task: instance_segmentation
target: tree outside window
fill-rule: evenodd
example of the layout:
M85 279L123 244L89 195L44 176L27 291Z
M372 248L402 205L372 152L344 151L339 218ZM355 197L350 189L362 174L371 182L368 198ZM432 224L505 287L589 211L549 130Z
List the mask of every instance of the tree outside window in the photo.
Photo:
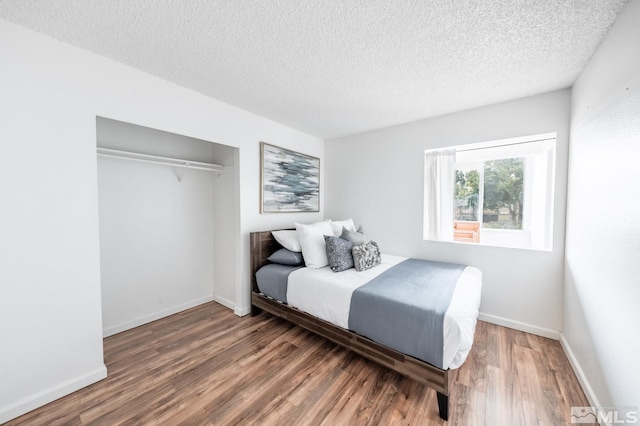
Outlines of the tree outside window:
M466 172L456 169L454 209L455 208L454 216L455 220L464 221L478 221L480 173L476 170L471 170Z
M506 158L508 159L488 160L477 164L475 169L456 169L455 181L454 220L459 221L479 221L479 211L482 211L482 228L522 230L523 206L524 158ZM481 195L481 186L483 190Z
M487 161L484 164L483 223L483 227L487 228L510 229L522 229L523 203L523 182L524 158L508 158L504 159Z

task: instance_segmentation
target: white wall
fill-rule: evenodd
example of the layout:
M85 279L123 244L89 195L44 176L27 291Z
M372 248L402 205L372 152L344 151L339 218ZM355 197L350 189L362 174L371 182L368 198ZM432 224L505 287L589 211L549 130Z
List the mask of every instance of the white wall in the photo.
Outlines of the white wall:
M566 247L566 267L563 340L593 405L640 407L640 285L640 198L637 191L640 148L640 1L630 1L573 87L570 166Z
M104 337L114 334L211 300L214 293L214 203L213 174L204 171L181 169L174 171L171 167L109 158L98 158L98 173L102 312ZM181 173L179 181L175 172Z
M234 175L233 166L223 174L213 178L213 191L215 195L213 204L214 226L213 254L215 266L214 271L214 299L228 307L235 308L236 295L235 286L236 275L234 270L228 266L234 264L236 255L233 249L237 237L234 232L233 224L237 217L234 207Z
M558 339L562 324L565 198L566 194L570 101L570 90L563 90L550 93L333 140L326 141L326 178L325 217L336 219L353 217L357 224L362 224L368 237L377 241L384 252L414 257L464 263L479 267L485 273L481 309L484 319ZM553 250L549 252L514 249L445 242L423 241L423 152L429 149L524 136L557 131L557 150Z
M109 60L57 41L0 19L0 160L0 191L2 195L0 253L0 330L2 348L0 358L0 423L104 377L101 312L96 141L96 116L107 117L239 148L234 179L239 191L233 200L241 214L234 219L235 246L231 247L237 279L234 284L236 313L247 313L250 305L248 253L248 232L290 225L295 221L322 220L322 212L314 214L259 215L259 144L261 140L297 150L323 159L324 144L321 140Z

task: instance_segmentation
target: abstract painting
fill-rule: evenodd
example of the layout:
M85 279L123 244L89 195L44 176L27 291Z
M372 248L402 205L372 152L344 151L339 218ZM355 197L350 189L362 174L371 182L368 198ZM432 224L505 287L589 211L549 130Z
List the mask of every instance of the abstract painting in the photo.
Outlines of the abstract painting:
M319 212L319 185L320 159L262 142L261 147L261 213L292 212Z

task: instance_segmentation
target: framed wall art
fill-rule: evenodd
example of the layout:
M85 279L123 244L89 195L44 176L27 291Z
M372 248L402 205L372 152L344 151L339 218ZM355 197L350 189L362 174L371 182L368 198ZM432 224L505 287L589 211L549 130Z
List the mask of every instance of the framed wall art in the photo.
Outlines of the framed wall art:
M319 212L319 201L320 159L297 152L261 142L261 213L296 212Z

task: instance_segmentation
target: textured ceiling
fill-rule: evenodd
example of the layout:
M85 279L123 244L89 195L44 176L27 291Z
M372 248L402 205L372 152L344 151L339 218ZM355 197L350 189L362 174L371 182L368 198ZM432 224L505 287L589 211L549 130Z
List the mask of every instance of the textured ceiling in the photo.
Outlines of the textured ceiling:
M623 6L626 0L449 0L445 1L333 0L1 0L0 17L112 59L321 138L333 138L563 88L571 86Z

